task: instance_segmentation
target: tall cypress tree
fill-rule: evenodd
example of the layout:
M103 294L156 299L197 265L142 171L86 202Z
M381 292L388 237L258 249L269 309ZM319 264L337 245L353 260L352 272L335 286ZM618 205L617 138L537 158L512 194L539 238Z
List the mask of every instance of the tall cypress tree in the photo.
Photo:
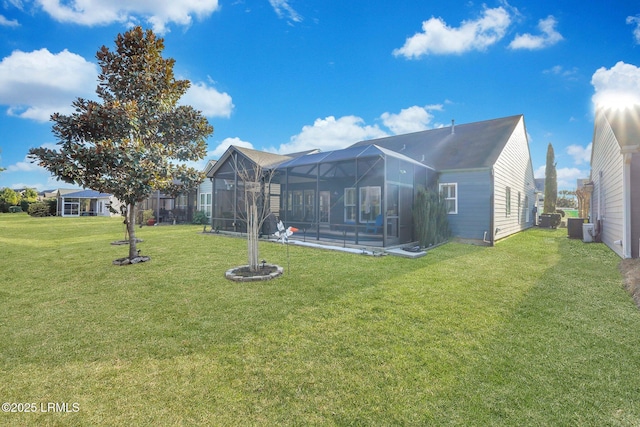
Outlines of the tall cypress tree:
M557 197L557 176L554 152L551 142L550 144L549 142L547 152L545 174L545 186L544 209L544 213L554 213L556 209Z

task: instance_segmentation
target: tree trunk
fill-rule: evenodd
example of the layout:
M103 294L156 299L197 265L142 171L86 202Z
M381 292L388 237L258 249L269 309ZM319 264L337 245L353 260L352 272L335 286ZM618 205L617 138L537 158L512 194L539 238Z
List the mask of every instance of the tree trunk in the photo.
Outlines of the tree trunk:
M135 234L135 204L131 204L127 206L127 227L129 238L129 259L133 259L138 256L137 251L137 242Z
M254 272L258 270L258 260L259 256L258 239L258 228L259 222L257 219L257 204L254 202L249 205L247 218L248 250L248 262L250 270Z

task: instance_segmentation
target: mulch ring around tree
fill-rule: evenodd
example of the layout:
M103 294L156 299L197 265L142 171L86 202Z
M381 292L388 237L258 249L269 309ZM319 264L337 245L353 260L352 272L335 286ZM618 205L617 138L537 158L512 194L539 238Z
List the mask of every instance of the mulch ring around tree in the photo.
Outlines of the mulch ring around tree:
M120 240L112 242L111 241L111 245L127 245L129 244L129 240ZM136 243L144 242L143 241L143 239L136 238Z
M229 280L240 282L264 281L273 279L283 274L283 268L279 266L270 264L265 264L258 267L257 271L251 271L249 265L242 266L233 268L226 271L225 277Z
M124 258L120 258L113 261L113 265L118 265L120 266L125 265L136 264L138 263L150 261L151 258L148 256L137 256L133 258L126 257Z

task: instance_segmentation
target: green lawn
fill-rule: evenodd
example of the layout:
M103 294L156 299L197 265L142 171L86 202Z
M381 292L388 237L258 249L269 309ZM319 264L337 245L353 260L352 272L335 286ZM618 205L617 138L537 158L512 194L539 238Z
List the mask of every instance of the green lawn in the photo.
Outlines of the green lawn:
M234 283L223 278L226 269L246 263L246 241L237 238L200 234L202 226L163 226L138 229L143 254L152 256L151 262L123 267L112 266L111 260L127 255L127 247L109 244L124 237L122 219L94 218L31 218L24 214L0 214L0 402L44 403L77 403L77 412L0 413L0 425L297 425L640 426L640 313L624 289L617 267L620 259L602 245L566 239L566 230L533 229L508 239L491 248L449 243L416 260L356 255L290 246L290 269L278 280L256 283ZM287 250L282 244L261 243L261 258L287 267Z

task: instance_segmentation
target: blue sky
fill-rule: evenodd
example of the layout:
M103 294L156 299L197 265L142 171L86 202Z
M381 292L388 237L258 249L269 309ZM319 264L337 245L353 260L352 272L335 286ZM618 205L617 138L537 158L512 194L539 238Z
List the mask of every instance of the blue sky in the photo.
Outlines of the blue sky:
M574 189L576 178L588 177L595 102L640 101L640 2L628 0L593 1L575 0L541 1L493 0L483 3L466 0L345 1L261 0L112 0L4 0L0 6L0 168L0 187L33 187L39 190L68 187L26 159L28 148L55 145L48 116L55 112L67 113L76 97L94 98L98 72L94 55L102 45L113 48L116 35L135 25L151 28L165 38L165 56L176 59L175 74L193 83L183 102L202 110L216 130L208 140L209 158L215 159L231 144L284 153L316 148L327 150L342 148L361 140L450 125L452 119L461 124L524 113L535 175L543 178L547 143L554 144L560 188Z

